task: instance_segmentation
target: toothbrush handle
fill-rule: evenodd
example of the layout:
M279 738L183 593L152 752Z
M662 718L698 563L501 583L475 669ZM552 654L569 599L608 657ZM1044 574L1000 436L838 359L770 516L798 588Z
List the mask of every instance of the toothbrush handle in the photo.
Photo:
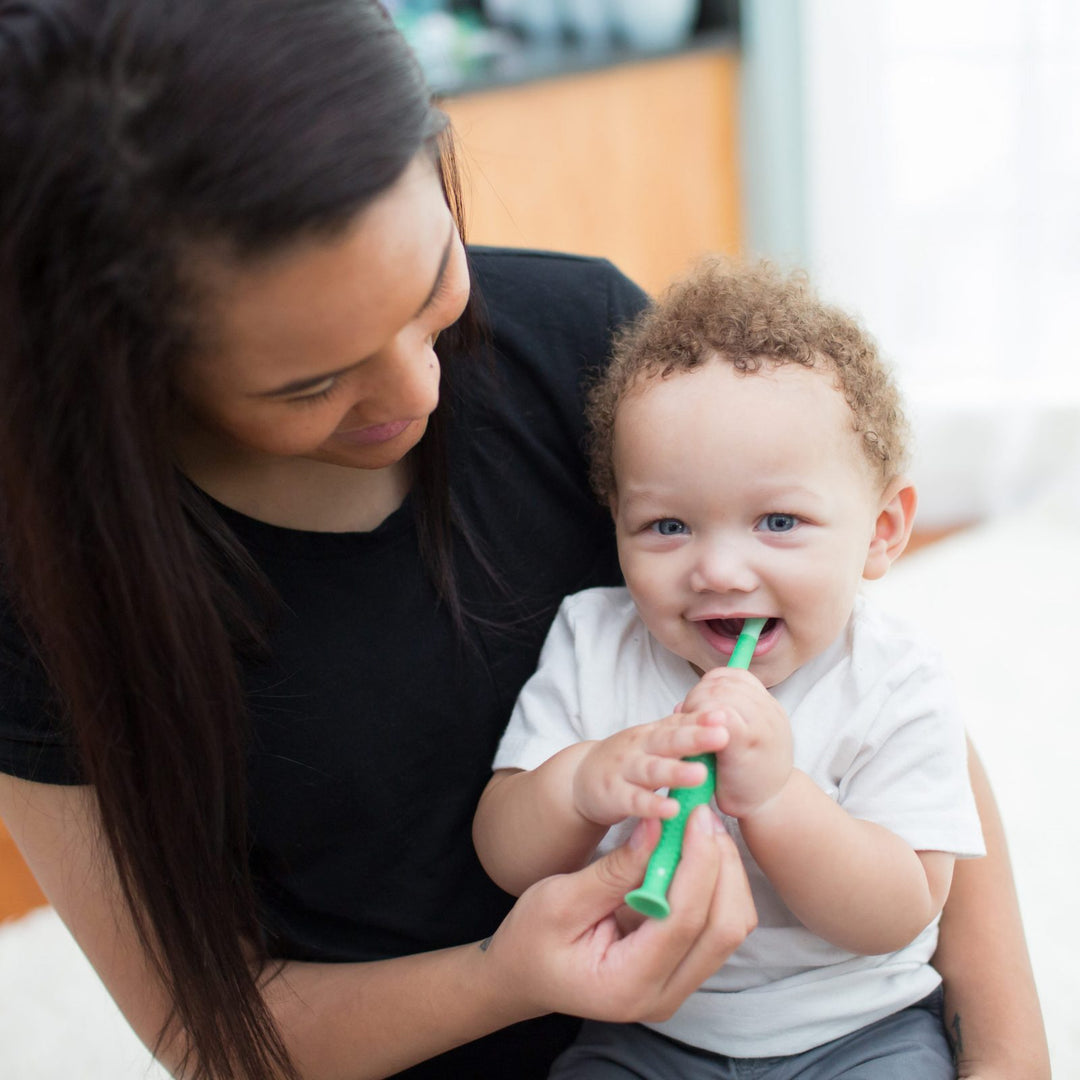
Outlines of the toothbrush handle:
M696 807L709 802L715 793L716 773L716 759L713 753L689 756L684 760L704 763L707 770L706 779L696 787L672 789L669 794L679 805L678 815L663 822L660 838L651 856L642 885L625 895L626 904L641 913L654 918L663 918L670 914L670 906L666 896L670 880L681 858L682 841L688 816Z
M716 760L714 754L709 753L687 757L688 761L700 761L706 765L707 773L706 779L696 787L673 789L668 793L680 806L676 816L664 821L659 841L651 856L642 885L626 894L625 901L631 908L650 917L663 918L670 914L670 906L666 896L667 890L681 856L683 837L687 820L693 809L712 800L716 785ZM745 669L749 667L765 619L746 619L727 666Z

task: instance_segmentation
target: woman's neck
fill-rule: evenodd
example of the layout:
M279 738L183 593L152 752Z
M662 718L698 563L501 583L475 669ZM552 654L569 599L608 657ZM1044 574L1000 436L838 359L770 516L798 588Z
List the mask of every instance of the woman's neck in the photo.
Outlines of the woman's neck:
M412 472L408 458L383 469L369 470L340 466L305 458L295 458L240 466L233 462L228 470L201 468L194 462L185 462L184 471L195 484L217 501L247 516L281 527L314 532L348 532L373 530L401 506L411 486Z

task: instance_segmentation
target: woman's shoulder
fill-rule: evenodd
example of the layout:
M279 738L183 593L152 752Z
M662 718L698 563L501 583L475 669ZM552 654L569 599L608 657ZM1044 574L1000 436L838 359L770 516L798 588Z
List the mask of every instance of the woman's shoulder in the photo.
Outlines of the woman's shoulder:
M542 249L501 247L471 244L468 248L469 257L474 267L482 273L508 274L552 283L611 279L627 283L636 288L608 259L604 258Z
M614 333L647 306L647 295L605 259L540 251L481 247L470 249L475 296L494 377L492 392L486 394L474 381L460 407L474 408L485 400L499 414L526 412L537 422L536 409L556 416L561 440L567 441L566 424L570 430L569 446L576 442L582 424L583 388L590 374L602 368L609 358Z
M550 251L473 246L469 251L478 293L493 324L528 324L563 333L582 332L610 337L611 332L638 314L648 303L647 294L606 259Z

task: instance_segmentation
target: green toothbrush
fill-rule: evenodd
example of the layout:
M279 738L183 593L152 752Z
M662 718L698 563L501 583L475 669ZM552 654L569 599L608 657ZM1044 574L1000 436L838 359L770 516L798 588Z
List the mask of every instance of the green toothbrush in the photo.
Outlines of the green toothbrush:
M710 801L715 793L716 779L716 763L714 753L689 756L688 761L702 762L707 768L707 777L699 786L671 790L670 794L679 804L680 809L676 816L663 822L661 837L650 859L643 884L625 896L626 903L638 912L654 918L663 918L670 914L670 906L666 898L666 892L681 856L682 841L687 819L694 808ZM767 619L763 618L751 618L745 620L727 666L744 669L749 667L758 639Z

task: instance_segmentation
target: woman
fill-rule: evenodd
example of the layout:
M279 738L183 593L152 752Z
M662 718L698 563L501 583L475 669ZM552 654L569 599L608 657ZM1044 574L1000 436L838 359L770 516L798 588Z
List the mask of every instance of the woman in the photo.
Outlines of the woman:
M0 4L0 478L4 617L0 632L0 810L48 895L137 1031L180 1076L383 1076L428 1060L409 1075L540 1077L567 1032L556 1011L622 1021L666 1015L745 937L755 916L732 844L699 818L672 891L676 915L623 936L612 914L644 865L656 827L593 868L541 883L513 905L485 879L470 848L469 824L501 728L562 594L615 579L615 559L602 510L590 501L578 449L581 370L603 360L612 330L642 307L643 295L604 263L532 254L465 252L445 194L453 191L450 143L409 53L377 5L349 0L3 0ZM942 946L979 1076L1010 1068L1040 1034L1008 873L1001 855L984 869L1001 880L958 901ZM970 942L996 919L1003 943L996 952Z

